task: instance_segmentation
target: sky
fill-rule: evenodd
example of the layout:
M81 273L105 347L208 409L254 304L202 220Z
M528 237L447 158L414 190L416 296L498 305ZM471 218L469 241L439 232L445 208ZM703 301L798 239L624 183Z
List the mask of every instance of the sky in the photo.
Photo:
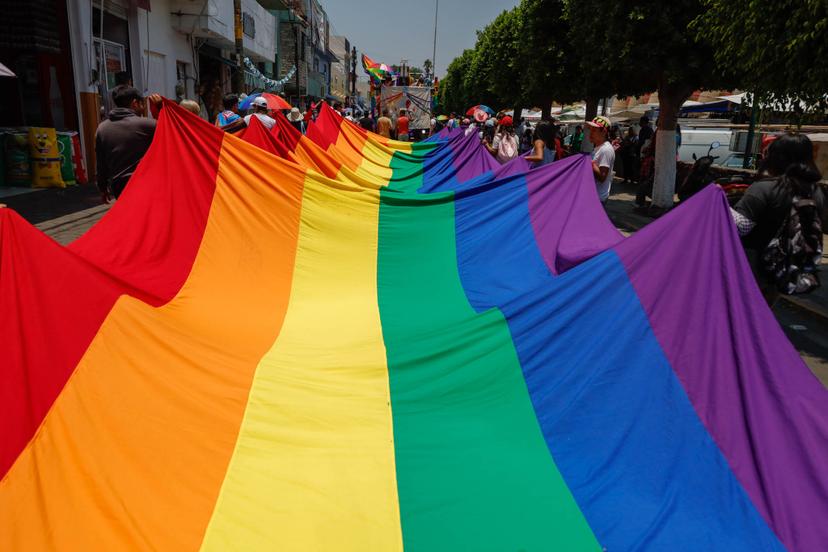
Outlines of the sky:
M345 35L360 54L364 53L377 62L396 65L403 59L407 59L410 66L422 67L423 60L432 58L434 31L435 0L320 0L332 24L331 34ZM520 0L439 0L436 64L436 74L440 77L444 76L448 64L465 49L473 47L476 40L476 31L482 29L500 13L517 5ZM358 65L358 73L361 77L364 73Z

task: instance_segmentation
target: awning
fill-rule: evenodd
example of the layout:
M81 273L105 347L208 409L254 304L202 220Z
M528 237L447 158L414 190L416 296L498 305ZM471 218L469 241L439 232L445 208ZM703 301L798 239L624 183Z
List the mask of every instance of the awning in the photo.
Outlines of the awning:
M1 63L0 64L0 77L8 77L15 78L16 76L10 69Z
M742 93L740 94L731 95L723 96L719 96L719 99L731 102L735 104L741 104L746 93Z
M732 107L735 103L728 100L723 100L719 101L705 103L693 102L696 105L683 105L680 111L681 114L700 113L720 113L732 111Z

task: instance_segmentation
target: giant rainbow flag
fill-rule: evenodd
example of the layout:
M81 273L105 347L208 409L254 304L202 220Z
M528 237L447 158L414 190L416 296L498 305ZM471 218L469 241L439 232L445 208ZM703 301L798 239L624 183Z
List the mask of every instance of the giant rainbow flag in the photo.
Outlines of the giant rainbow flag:
M631 237L620 236L598 202L587 157L575 156L531 171L524 161L497 167L474 140L458 134L425 144L396 143L363 131L325 109L304 137L281 117L271 133L255 121L241 137L227 134L167 102L152 145L120 200L96 226L69 247L61 247L7 208L0 211L0 551L70 550L489 551L820 551L828 545L828 393L805 366L766 307L747 266L722 193L712 187Z

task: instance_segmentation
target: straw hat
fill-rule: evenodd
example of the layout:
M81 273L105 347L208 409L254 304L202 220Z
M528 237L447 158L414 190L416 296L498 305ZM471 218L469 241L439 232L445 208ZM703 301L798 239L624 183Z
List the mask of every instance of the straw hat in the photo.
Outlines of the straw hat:
M293 107L287 115L287 119L292 122L298 122L303 120L304 118L302 114L297 107Z

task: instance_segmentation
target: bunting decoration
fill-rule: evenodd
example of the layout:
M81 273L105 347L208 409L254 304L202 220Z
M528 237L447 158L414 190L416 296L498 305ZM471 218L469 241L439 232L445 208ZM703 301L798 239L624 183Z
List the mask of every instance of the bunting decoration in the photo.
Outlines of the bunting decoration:
M296 65L292 66L285 76L278 80L272 79L263 74L248 57L245 57L243 61L247 69L246 74L249 77L259 86L256 87L266 90L281 90L293 77L296 71Z

